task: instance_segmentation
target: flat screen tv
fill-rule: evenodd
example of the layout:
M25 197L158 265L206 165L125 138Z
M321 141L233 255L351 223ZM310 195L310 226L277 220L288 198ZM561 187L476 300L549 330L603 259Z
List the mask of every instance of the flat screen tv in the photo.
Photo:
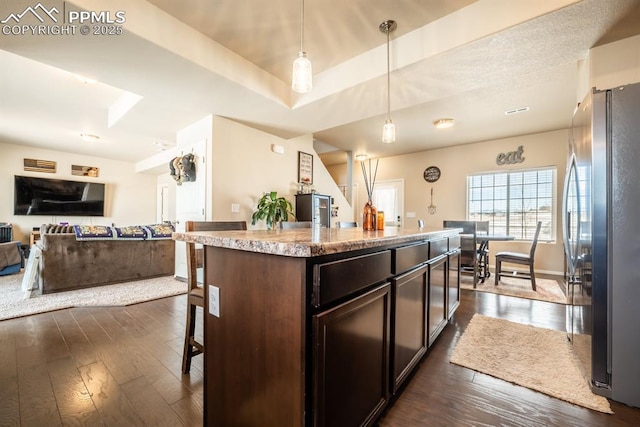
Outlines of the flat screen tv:
M76 216L104 216L105 184L101 183L72 181L55 179L21 176L16 176L14 182L14 215Z

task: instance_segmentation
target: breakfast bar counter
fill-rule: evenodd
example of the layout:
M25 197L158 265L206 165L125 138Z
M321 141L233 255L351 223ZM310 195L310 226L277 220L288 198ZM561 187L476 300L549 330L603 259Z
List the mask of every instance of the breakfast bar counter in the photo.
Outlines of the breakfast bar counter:
M459 304L459 229L412 229L389 227L380 231L334 228L173 233L174 240L203 244L205 249L204 392L204 426L353 426L374 424L401 389L402 385L436 340Z

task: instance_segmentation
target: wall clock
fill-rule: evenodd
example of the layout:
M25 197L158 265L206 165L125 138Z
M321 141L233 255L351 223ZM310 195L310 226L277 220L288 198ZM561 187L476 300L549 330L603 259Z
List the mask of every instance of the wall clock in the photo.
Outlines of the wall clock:
M431 183L435 182L440 178L441 174L441 172L439 168L435 166L430 166L424 170L423 176L425 180L426 181Z

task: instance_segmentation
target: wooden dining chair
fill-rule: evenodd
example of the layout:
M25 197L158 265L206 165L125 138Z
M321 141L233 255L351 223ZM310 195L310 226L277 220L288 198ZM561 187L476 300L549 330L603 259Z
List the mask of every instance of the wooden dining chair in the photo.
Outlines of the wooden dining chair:
M312 226L312 222L310 221L284 221L280 222L280 229L290 229L311 228Z
M473 221L445 220L443 222L443 228L462 228L460 243L461 248L460 257L461 273L469 274L473 274L473 287L476 288L480 276L477 246L477 223Z
M534 257L540 232L542 224L542 222L538 221L536 229L529 253L503 252L498 252L496 255L495 280L495 285L498 285L500 276L531 280L532 290L536 292L536 283L534 269ZM521 272L514 274L503 272L502 263L507 263L525 265L529 267L529 273Z
M185 374L190 373L191 361L193 357L204 352L204 344L195 339L195 332L197 307L202 307L204 311L204 286L198 286L197 272L198 268L202 268L204 264L204 250L200 247L196 248L196 244L187 242L186 244L187 266L187 280L188 284L187 303L187 313L182 365L182 372ZM201 231L247 230L246 221L187 221L185 224L185 232Z

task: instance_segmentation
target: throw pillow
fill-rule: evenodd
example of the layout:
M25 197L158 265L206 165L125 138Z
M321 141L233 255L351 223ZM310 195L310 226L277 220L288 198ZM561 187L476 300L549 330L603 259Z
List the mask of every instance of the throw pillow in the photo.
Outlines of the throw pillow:
M113 232L112 228L108 226L98 225L74 225L74 230L77 240L108 240L113 239Z
M147 238L150 239L171 239L174 231L173 225L166 223L157 224L148 225L144 227L149 231Z
M125 226L123 227L114 227L115 233L115 237L119 239L139 240L143 240L147 238L148 233L146 229L142 226Z

